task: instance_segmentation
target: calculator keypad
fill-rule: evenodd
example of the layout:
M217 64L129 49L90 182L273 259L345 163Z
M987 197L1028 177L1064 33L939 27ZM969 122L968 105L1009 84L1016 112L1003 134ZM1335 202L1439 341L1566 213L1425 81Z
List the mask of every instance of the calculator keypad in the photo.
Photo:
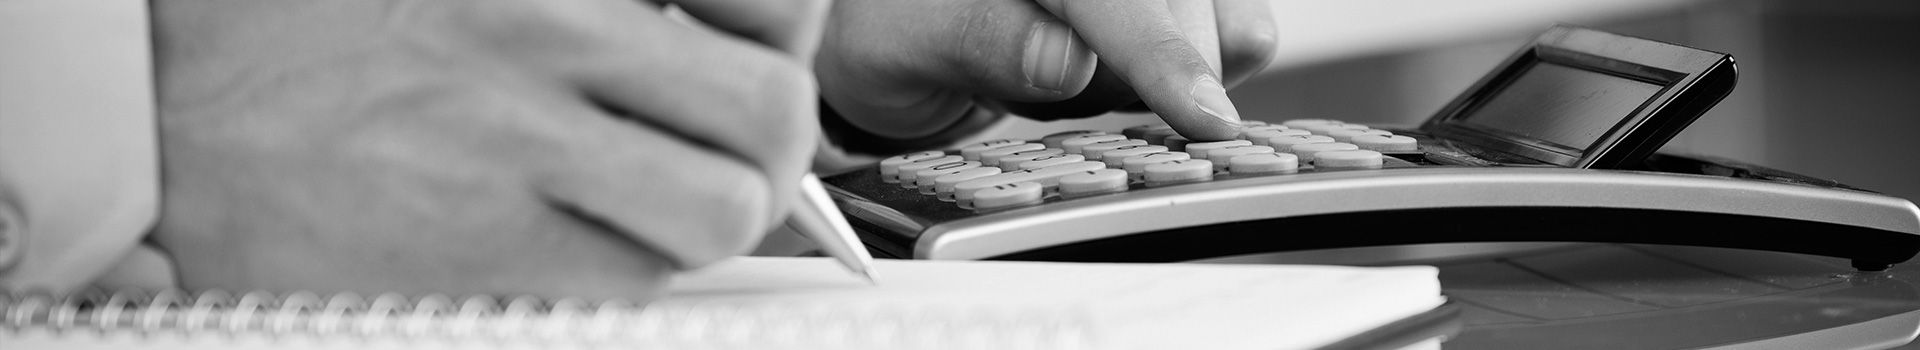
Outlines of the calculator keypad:
M972 210L995 210L1042 203L1049 197L1072 199L1146 188L1212 181L1221 176L1236 177L1290 174L1306 169L1332 170L1381 168L1391 162L1382 152L1412 152L1419 149L1416 139L1365 126L1330 120L1292 120L1276 124L1245 122L1237 141L1191 142L1164 125L1143 125L1125 128L1116 134L1092 129L1049 134L1038 143L1022 140L995 140L960 146L956 155L935 151L906 154L884 159L879 166L882 180Z

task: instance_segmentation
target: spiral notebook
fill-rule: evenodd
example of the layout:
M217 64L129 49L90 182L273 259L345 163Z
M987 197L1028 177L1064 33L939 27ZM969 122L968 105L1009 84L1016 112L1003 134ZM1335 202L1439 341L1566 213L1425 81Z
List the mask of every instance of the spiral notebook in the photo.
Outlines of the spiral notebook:
M85 293L62 297L37 295L0 297L0 342L6 349L555 349L663 348L668 349L1304 349L1324 347L1433 309L1443 303L1435 270L1429 267L1370 268L1286 265L1082 264L1017 262L877 261L880 285L868 285L825 258L739 258L678 277L670 295L642 307L618 301L591 303L577 300L389 295L376 296L248 293Z

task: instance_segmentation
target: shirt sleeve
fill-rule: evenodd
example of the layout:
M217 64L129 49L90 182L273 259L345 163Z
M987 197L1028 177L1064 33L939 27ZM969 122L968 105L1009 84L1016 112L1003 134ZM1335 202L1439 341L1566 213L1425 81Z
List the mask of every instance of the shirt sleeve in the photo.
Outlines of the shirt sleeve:
M45 290L64 293L82 287L120 262L141 240L157 218L159 190L153 66L146 0L0 0L0 291Z

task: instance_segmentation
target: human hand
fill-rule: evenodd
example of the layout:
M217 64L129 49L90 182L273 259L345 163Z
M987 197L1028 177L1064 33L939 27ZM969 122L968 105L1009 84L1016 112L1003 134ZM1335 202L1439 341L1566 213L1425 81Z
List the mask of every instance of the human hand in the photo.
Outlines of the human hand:
M320 1L166 1L153 3L158 55L164 203L155 238L172 256L187 288L472 294L643 299L659 291L670 270L695 267L745 250L783 217L816 141L814 82L805 64L827 7L821 1L683 0L678 5L722 32L672 21L653 3L618 0Z
M1002 113L1007 110L1042 119L1088 117L1143 100L1181 134L1196 140L1228 139L1237 134L1238 115L1222 88L1236 84L1264 68L1274 53L1275 27L1265 0L1124 0L1102 1L1037 0L840 0L835 4L816 66L824 99L845 119L868 133L901 140L930 136L972 115Z

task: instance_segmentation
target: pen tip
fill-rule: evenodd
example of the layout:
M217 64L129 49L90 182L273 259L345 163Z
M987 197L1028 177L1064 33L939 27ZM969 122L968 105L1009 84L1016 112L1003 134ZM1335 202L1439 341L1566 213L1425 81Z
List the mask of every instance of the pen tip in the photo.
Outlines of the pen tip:
M869 283L873 285L877 285L877 277L872 269L867 269L862 271L863 275Z

